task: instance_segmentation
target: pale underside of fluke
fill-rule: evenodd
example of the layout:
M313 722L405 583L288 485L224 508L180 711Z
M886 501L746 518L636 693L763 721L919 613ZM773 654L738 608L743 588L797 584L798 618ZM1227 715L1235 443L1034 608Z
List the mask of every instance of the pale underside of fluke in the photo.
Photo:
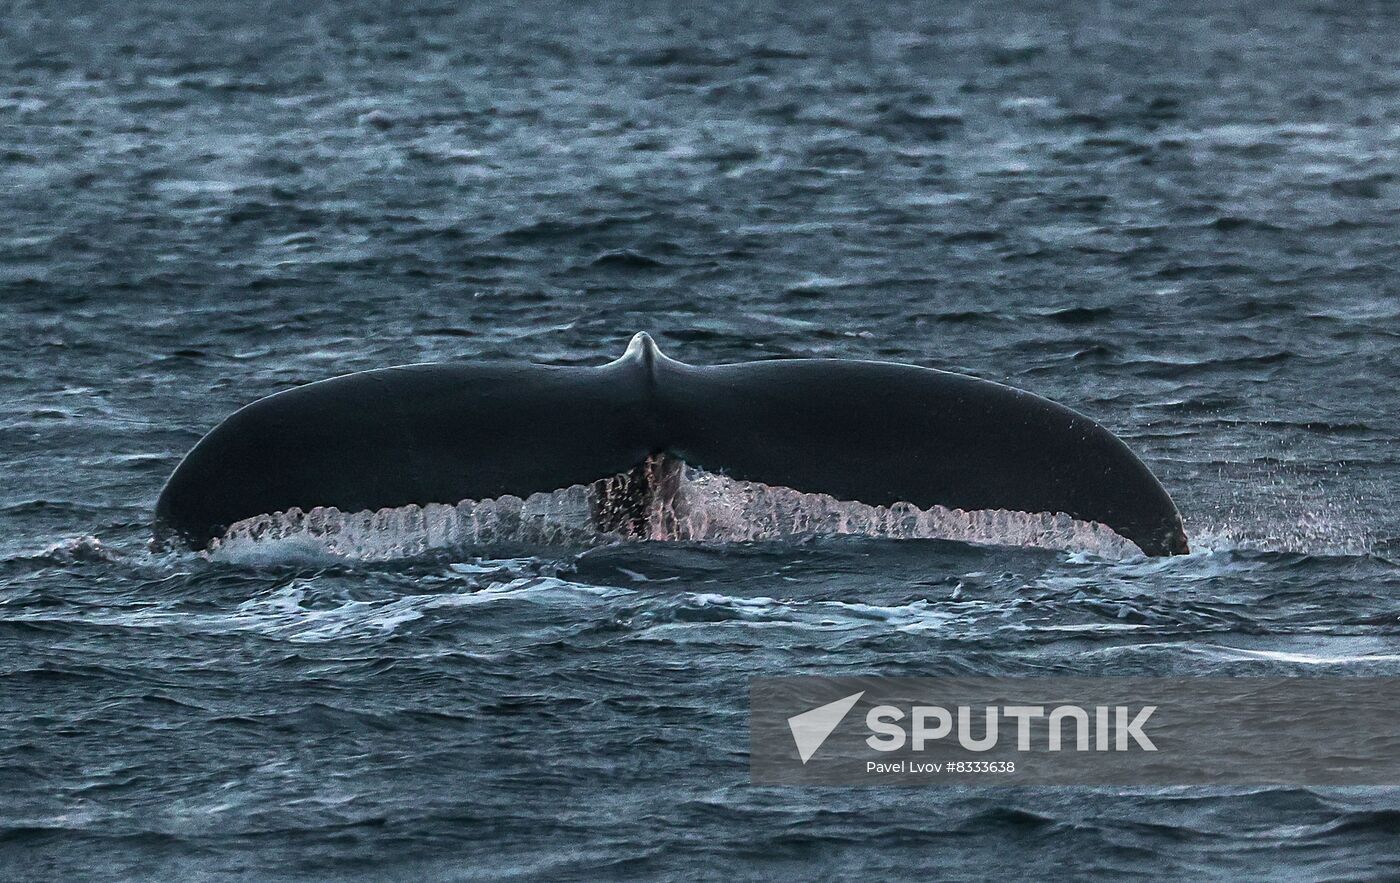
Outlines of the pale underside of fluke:
M1105 525L1152 556L1187 552L1180 514L1160 482L1119 438L1082 414L1029 393L967 376L902 364L835 360L777 360L710 366L691 366L663 356L649 336L638 334L620 359L598 366L424 364L368 371L316 382L261 399L234 413L205 436L175 469L156 503L157 537L174 536L195 549L204 549L231 525L258 515L323 507L353 512L534 494L582 485L617 488L595 512L599 529L627 536L654 536L644 523L648 496L666 490L645 480L647 461L661 454L730 478L882 507L904 502L920 508L1055 513Z

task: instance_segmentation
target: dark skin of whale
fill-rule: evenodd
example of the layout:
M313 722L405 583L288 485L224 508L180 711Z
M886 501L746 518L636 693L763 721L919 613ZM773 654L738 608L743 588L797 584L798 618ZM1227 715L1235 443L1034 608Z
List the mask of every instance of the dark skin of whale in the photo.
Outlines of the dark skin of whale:
M1106 525L1153 556L1188 552L1181 516L1161 483L1121 440L1088 417L1033 394L963 375L893 363L833 360L778 360L711 366L691 366L662 356L649 336L638 334L621 359L597 367L431 364L373 370L316 382L261 399L239 410L208 433L175 469L156 503L157 537L173 536L201 550L235 521L294 508L334 507L347 512L545 492L627 473L658 453L731 477L883 507L903 500L917 506L1061 513Z

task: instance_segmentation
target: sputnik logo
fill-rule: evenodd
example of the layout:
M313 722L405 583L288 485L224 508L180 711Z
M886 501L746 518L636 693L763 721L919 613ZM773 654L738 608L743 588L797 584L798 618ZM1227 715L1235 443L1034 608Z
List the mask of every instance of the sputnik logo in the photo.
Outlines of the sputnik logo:
M865 692L862 691L788 718L787 722L793 736L801 761L805 765L826 740Z

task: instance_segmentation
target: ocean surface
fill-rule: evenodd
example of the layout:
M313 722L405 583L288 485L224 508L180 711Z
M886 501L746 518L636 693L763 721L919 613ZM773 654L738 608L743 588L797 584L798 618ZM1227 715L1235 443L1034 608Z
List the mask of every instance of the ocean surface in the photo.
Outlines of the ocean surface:
M748 784L747 684L754 675L1400 675L1400 280L1400 16L1393 2L1127 2L643 4L12 2L0 17L0 880L981 878L1011 875L1338 879L1400 877L1400 788L759 788ZM490 558L465 550L391 561L310 561L273 544L233 560L147 550L153 501L182 454L232 409L289 386L355 370L419 361L524 359L582 365L613 359L640 329L675 357L698 363L791 356L879 358L960 371L1035 391L1093 416L1132 444L1181 504L1194 554L1165 560L934 540L828 539L728 544L640 543Z

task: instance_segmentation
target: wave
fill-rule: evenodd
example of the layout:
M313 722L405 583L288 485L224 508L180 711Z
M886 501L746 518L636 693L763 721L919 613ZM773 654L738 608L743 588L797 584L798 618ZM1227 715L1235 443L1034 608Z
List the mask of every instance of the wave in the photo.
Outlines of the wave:
M232 609L208 612L170 604L141 607L90 607L79 609L36 609L5 617L4 622L32 623L81 623L130 629L168 630L189 635L252 633L267 638L295 643L320 643L346 639L369 640L388 638L405 625L439 611L501 603L522 603L553 607L575 607L612 603L614 598L632 594L629 589L581 584L550 576L520 576L504 581L493 581L480 586L475 579L463 578L460 585L444 592L361 598L325 594L314 579L300 580L247 599ZM40 675L48 670L19 668L3 677ZM498 562L509 573L511 561ZM103 668L81 674L103 673Z

